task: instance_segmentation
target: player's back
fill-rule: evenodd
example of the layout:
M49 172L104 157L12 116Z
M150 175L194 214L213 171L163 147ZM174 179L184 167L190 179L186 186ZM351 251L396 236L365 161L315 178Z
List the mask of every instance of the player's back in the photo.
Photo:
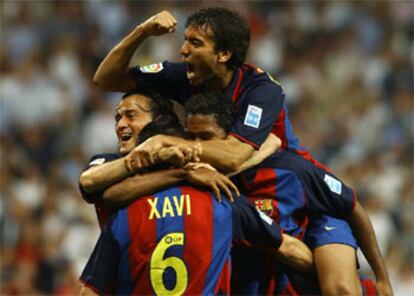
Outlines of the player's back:
M117 294L129 294L186 295L217 294L227 280L228 265L232 236L232 213L231 206L226 202L218 203L209 192L183 186L171 188L153 195L139 199L126 208L119 211L112 225L111 230L114 239L119 247L120 260L118 272L118 287Z

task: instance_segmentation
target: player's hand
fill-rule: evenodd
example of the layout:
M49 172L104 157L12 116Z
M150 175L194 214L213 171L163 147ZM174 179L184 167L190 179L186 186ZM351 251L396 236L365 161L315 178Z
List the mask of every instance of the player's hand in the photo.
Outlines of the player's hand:
M174 16L168 11L165 10L151 17L139 26L139 29L143 31L146 34L150 36L157 36L162 35L167 33L171 33L175 32L176 28L177 22Z
M391 285L389 281L383 281L377 280L376 283L377 296L392 296L394 295L393 292Z
M158 138L152 137L143 143L133 149L125 158L125 165L128 171L132 172L136 172L141 169L150 167L155 164L156 155L159 150L164 147L164 143L162 141L158 141Z
M181 167L190 162L199 162L199 156L201 153L201 145L199 144L192 145L188 144L179 144L179 145L168 147L161 148L158 152L156 158L156 162L167 162L177 167Z
M238 197L240 194L238 189L235 185L228 177L222 174L217 171L214 171L208 168L201 167L196 169L187 169L186 180L191 183L195 185L204 186L208 187L214 192L216 196L218 201L222 202L221 193L222 191L230 201L234 201L232 190Z

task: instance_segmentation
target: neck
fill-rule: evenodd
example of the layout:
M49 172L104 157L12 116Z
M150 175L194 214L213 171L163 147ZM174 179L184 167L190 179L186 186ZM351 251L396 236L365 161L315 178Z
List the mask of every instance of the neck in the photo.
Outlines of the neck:
M229 85L232 79L234 72L235 71L224 66L221 70L216 72L215 78L210 81L205 87L209 90L216 91L220 91L226 89Z

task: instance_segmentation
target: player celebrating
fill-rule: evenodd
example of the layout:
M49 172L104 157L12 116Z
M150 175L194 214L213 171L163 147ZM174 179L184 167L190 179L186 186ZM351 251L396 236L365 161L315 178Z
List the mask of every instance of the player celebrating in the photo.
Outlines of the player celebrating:
M126 208L120 210L109 220L81 277L84 287L81 294L86 295L95 292L101 294L117 279L116 293L124 295L137 294L174 295L229 294L229 269L230 249L232 242L247 241L255 245L270 248L282 258L294 260L293 265L309 271L312 267L312 255L305 245L298 240L283 234L283 242L280 228L271 220L248 204L245 197L236 200L234 204L217 201L212 193L184 186L170 188L136 200ZM208 179L213 179L220 173L203 168L198 168L192 171L191 175L198 175ZM133 176L105 189L109 191L118 186L124 189L133 185ZM153 121L142 130L140 134L146 134L148 129L165 131L169 124L160 128L154 128L158 121Z
M294 153L288 152L277 152L257 166L240 174L242 192L255 202L257 208L267 212L277 221L285 232L291 234L296 234L301 228L297 226L298 215L292 212L292 208L300 209L300 205L304 204L306 211L311 217L305 239L314 250L315 262L323 294L334 295L355 294L361 294L360 286L356 270L356 251L357 246L353 233L356 237L376 276L376 285L379 295L392 295L392 290L385 265L376 242L375 234L369 219L365 211L356 199L356 193L336 177ZM231 100L220 93L200 93L192 97L185 105L187 134L192 138L198 140L213 140L225 137L231 126L234 116L230 110L234 110ZM352 225L352 231L344 220L334 218L329 216L345 219ZM368 282L364 292L370 295ZM328 256L320 256L322 248Z

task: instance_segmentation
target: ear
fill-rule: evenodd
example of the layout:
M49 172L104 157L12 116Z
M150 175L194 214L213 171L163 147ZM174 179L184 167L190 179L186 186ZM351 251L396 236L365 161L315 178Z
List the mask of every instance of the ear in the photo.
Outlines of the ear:
M226 51L222 51L218 52L218 61L222 63L225 63L229 61L232 55L232 52L227 50Z

